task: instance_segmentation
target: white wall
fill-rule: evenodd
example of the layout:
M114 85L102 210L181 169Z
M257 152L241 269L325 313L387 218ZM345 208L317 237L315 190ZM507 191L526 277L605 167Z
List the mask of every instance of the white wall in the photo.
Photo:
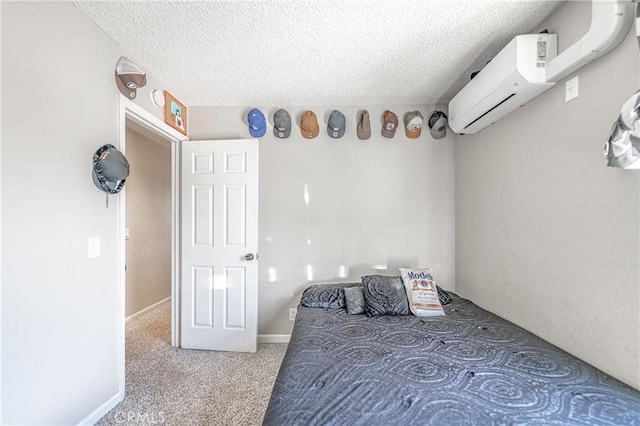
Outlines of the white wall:
M425 127L419 139L407 139L401 126L394 139L382 138L380 120L385 107L368 107L373 125L372 139L365 141L358 140L355 131L356 114L361 108L348 106L343 107L312 107L319 119L321 131L317 139L307 140L300 135L299 118L305 108L287 108L296 122L289 139L282 140L273 136L271 123L266 134L260 141L259 306L259 334L289 334L292 326L288 319L288 308L297 306L302 290L312 282L336 281L340 282L359 281L362 275L375 273L397 275L399 266L433 267L437 282L445 288L454 289L454 151L452 134L441 140L433 140ZM191 139L249 138L246 116L251 107L190 107L189 112L189 131ZM327 136L326 121L333 108L341 110L347 118L347 131L344 137L336 140ZM402 119L404 113L417 109L427 118L434 106L388 106ZM277 107L263 107L270 124ZM309 204L305 203L305 187L308 191ZM306 273L309 266L313 270L312 278Z
M171 290L171 222L172 218L171 181L171 147L156 142L127 127L126 138L126 155L131 167L131 173L126 183L126 213L125 226L129 231L129 238L126 242L126 276L125 315L128 317L170 296Z
M602 152L605 139L625 100L638 88L639 74L638 46L635 35L631 33L618 48L578 72L580 98L564 103L564 80L548 92L478 134L456 137L456 291L481 306L511 321L629 384L639 389L640 343L640 180L638 172L607 168ZM542 27L558 33L561 51L579 38L589 28L590 3L568 1Z
M125 53L68 2L2 2L2 202L2 424L77 424L118 393L117 347L120 338L117 317L123 314L117 289L116 227L119 197L111 197L111 207L105 208L105 195L94 186L91 179L92 155L103 143L116 143L119 92L114 82L114 70L118 58ZM138 104L150 109L149 91L154 87L162 88L152 77L147 86L139 92ZM101 238L101 258L87 258L88 237ZM161 118L162 111L154 109L153 113Z

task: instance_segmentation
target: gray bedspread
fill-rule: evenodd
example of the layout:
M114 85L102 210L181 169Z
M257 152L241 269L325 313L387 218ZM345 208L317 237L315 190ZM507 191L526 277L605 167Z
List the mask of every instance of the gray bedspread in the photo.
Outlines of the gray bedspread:
M452 294L452 303L445 306L446 317L420 318L413 316L386 316L369 318L364 315L348 315L344 309L309 308L300 306L288 349L280 369L264 419L264 425L504 425L640 425L640 393L521 328Z

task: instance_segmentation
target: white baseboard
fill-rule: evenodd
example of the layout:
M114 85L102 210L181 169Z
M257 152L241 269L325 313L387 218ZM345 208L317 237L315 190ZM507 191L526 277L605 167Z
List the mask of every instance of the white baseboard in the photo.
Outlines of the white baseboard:
M124 392L119 392L113 396L99 407L78 423L79 425L84 426L89 426L93 425L124 399Z
M287 334L265 334L263 335L258 335L258 343L289 343L290 339L291 336Z
M168 297L135 313L125 318L125 322L128 322L133 319L140 315L141 315L170 300L171 298L172 297Z

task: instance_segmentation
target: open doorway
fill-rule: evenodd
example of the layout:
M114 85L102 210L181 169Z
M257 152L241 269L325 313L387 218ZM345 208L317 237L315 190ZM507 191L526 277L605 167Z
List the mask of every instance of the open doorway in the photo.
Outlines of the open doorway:
M131 173L127 181L125 209L125 315L127 322L170 301L171 294L172 194L171 142L165 139L131 120L126 119L126 155L131 165Z
M171 212L171 255L170 259L171 335L171 346L180 346L179 322L180 314L179 307L180 299L178 278L180 273L179 250L178 244L180 240L179 226L180 220L179 181L180 148L181 142L187 140L186 136L174 130L153 114L123 96L120 96L118 126L118 146L127 156L127 122L152 140L160 138L159 144L168 142L170 146L171 164L170 168L171 178L171 203L168 208ZM124 399L125 393L125 321L127 309L126 304L126 264L125 260L126 252L125 228L126 198L127 187L125 187L123 197L118 197L118 240L116 249L118 254L118 279L119 311L116 316L118 333L120 337L118 351L118 397L114 400L116 404Z

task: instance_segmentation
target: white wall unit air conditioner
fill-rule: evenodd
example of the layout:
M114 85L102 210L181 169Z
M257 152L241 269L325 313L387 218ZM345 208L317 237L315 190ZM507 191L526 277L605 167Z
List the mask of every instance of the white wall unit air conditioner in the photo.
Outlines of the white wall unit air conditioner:
M556 34L537 34L517 36L460 91L449 103L449 125L454 132L463 134L478 132L552 87L559 81L613 49L624 39L633 23L635 0L624 0L606 1L592 0L591 24L588 31L582 38L558 55Z
M476 133L557 84L546 80L546 63L557 55L557 40L555 34L531 34L517 36L484 67L449 103L449 125L454 132L463 134L467 133L472 134Z

